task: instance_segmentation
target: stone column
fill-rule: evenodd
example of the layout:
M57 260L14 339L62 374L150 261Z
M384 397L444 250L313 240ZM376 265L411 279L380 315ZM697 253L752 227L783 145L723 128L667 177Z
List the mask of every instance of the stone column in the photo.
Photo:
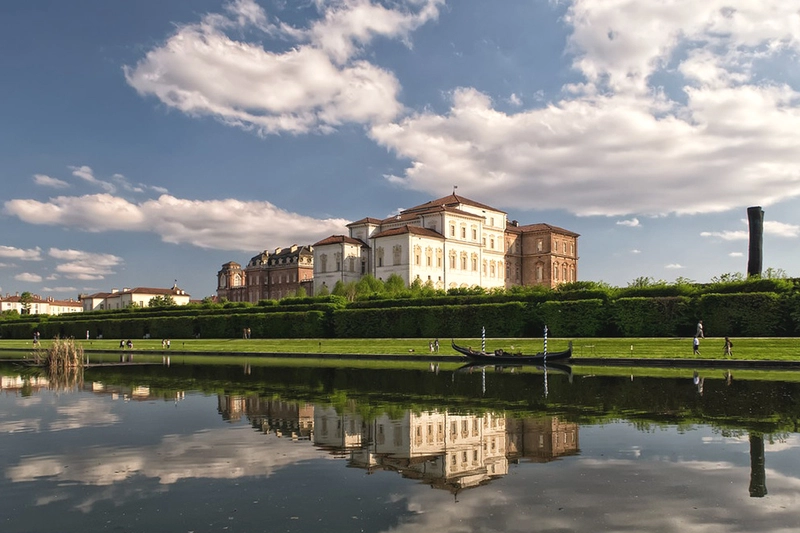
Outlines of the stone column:
M762 271L763 230L763 224L764 212L760 206L754 206L747 209L749 228L749 250L747 272L748 277L755 276L760 278Z

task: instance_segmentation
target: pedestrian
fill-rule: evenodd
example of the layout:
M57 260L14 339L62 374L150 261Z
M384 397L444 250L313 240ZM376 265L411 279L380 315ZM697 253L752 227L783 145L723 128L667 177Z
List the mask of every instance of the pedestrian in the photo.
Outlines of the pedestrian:
M121 348L121 349L125 347L125 341L121 339L119 344L119 348Z
M437 353L439 352L439 340L437 337L434 341L434 346L436 354Z
M693 340L693 354L696 355L700 355L699 348L700 342L698 336L695 336Z
M168 350L171 346L171 341L170 339L166 339L166 347Z
M128 339L126 344L128 349L132 349L133 345L132 340L130 339Z
M86 330L86 340L89 340L90 336L90 334L89 330Z
M696 331L696 336L700 338L704 338L704 335L703 324L702 320L699 320Z
M434 346L433 341L429 341L429 350L432 354L434 351Z
M731 340L726 335L724 342L724 355L728 357L732 356L732 347L733 345Z

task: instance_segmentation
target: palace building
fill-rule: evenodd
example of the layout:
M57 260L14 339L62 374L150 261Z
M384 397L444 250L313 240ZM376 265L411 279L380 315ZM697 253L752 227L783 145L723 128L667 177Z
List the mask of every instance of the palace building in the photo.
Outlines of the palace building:
M273 251L266 250L251 258L245 268L233 261L224 264L217 274L217 296L233 302L246 302L255 303L263 299L279 299L297 294L302 286L310 296L313 292L313 250L311 246L293 245L287 248L277 248Z
M417 280L443 290L475 286L486 288L505 288L518 285L542 285L554 287L561 283L577 281L578 252L577 245L578 234L549 224L520 225L516 220L508 221L506 212L454 194L402 211L395 216L383 219L365 218L348 224L349 235L334 235L313 244L313 279L315 294L325 285L330 291L337 282L356 281L368 274L384 281L395 273L408 284Z

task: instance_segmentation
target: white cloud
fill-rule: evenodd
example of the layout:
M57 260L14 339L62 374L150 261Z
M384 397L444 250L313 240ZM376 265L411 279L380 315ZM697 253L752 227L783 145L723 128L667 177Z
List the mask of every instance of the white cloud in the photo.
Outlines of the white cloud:
M633 249L629 252L632 254L640 254L641 252L641 251L637 249Z
M800 226L774 221L764 221L763 226L763 231L765 235L770 235L779 237L792 238L800 236ZM699 233L703 237L713 237L728 241L739 240L749 240L749 230L728 230L726 231L706 231ZM747 225L748 223L747 219L741 219L742 224Z
M782 75L777 68L756 68L767 61L788 62L779 55L788 50L800 53L800 15L795 6L782 0L745 0L731 10L725 0L659 2L575 0L564 19L571 29L568 52L574 55L573 67L584 77L583 82L564 87L564 98L537 108L510 114L496 110L489 96L469 87L454 90L451 110L441 115L427 109L391 124L376 124L371 130L372 139L412 162L403 174L388 179L411 189L442 195L455 179L477 196L489 196L497 206L527 208L527 198L535 196L541 203L583 215L688 214L719 212L753 204L768 205L800 195L800 162L795 153L800 141L800 92L787 80L765 78ZM655 73L674 81L671 95L652 80Z
M72 175L81 179L93 185L98 186L109 193L115 193L117 189L112 183L98 179L94 175L92 168L84 165L79 167L73 166L69 167L72 171Z
M685 268L685 267L679 264L675 263L671 264L667 264L664 268L669 269L681 269Z
M56 292L75 293L79 292L76 287L66 286L57 286L55 287L43 287L42 290L44 292Z
M24 282L37 283L42 281L42 278L39 274L29 273L25 273L21 273L14 276L15 280Z
M508 103L515 107L520 107L523 103L521 99L517 94L513 93L512 93L508 99Z
M41 249L38 247L31 249L22 249L6 246L0 246L0 257L31 261L38 261L42 260L41 253Z
M69 188L70 184L62 180L45 175L41 174L34 174L33 179L34 183L41 186L59 189L64 188Z
M288 242L302 244L310 244L329 235L344 233L348 221L341 219L319 219L285 211L268 202L251 201L247 202L231 199L205 201L182 199L167 195L137 203L107 194L99 194L76 197L57 197L45 202L29 199L16 199L5 202L5 213L14 216L27 223L75 228L90 232L115 231L151 232L159 235L164 242L192 245L203 248L244 251L263 248L265 242ZM57 269L63 274L95 276L104 275L103 272ZM241 231L241 227L249 227L248 231ZM95 277L85 277L80 279L100 279ZM90 265L81 263L85 268Z
M621 220L616 222L617 226L618 225L629 227L641 227L641 225L638 219L639 218L631 218L633 219L625 220Z
M712 232L706 231L699 233L703 237L714 237L729 241L736 240L747 240L749 237L749 232L744 230L737 230L735 231L718 231Z
M47 254L53 258L67 261L56 266L56 271L68 279L87 280L98 280L103 279L107 276L115 273L114 268L122 264L123 260L120 257L110 254L95 253L69 249L64 250L55 248L51 248Z
M734 258L742 257L745 255L741 252L732 252L728 254L731 257L736 257Z
M183 25L161 45L151 50L134 66L125 66L126 81L141 94L155 96L163 103L190 115L214 117L227 124L257 131L261 134L284 132L301 133L312 131L329 132L345 122L365 123L389 120L403 108L397 100L399 85L394 75L364 60L356 59L361 47L377 36L406 39L411 31L438 15L439 0L411 2L408 10L390 9L362 0L343 0L330 4L320 4L323 17L306 29L297 29L285 24L269 25L264 11L251 0L227 4L228 17L217 14L206 15L200 23ZM232 39L225 31L240 30L251 26L259 28L266 38L277 34L300 44L286 51L276 52L265 50L261 44Z
M764 221L764 234L790 238L798 237L800 234L800 226L792 224L788 224L774 221Z

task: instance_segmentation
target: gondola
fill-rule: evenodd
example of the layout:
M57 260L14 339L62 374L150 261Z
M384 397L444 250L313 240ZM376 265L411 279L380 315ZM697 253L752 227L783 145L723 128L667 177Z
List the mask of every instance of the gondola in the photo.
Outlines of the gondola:
M498 349L494 352L475 351L470 348L461 347L451 340L452 348L462 354L471 361L478 362L489 365L502 364L520 365L525 364L541 365L545 363L565 360L570 358L572 354L572 341L569 342L569 346L567 350L556 352L540 353L528 356L522 355L514 355Z

